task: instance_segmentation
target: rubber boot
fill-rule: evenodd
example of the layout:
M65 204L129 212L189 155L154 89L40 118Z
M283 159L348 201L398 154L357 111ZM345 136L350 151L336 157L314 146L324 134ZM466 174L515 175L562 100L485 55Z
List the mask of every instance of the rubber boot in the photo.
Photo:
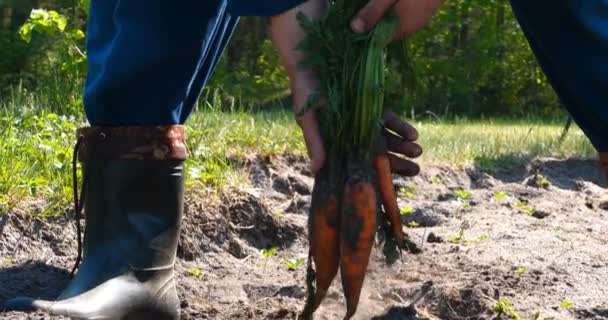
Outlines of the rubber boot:
M179 301L177 296L173 269L178 241L181 217L183 210L184 176L183 163L187 156L184 140L184 128L180 126L164 127L86 128L78 130L79 142L77 146L79 157L83 164L83 192L86 228L84 238L84 258L76 275L56 301L46 301L29 298L18 298L5 303L4 310L32 311L40 310L77 319L179 319Z

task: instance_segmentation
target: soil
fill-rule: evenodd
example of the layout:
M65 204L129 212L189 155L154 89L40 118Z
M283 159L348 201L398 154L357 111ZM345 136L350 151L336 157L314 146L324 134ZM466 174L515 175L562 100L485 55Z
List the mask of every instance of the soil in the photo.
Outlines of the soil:
M420 226L406 230L411 239L423 251L418 254L404 253L400 261L387 267L379 247L373 254L356 319L509 319L508 314L498 315L493 310L499 300L508 301L522 319L608 319L608 197L597 162L589 160L541 158L490 173L471 167L428 166L418 178L396 178L396 187L412 190L411 194L400 192L400 206L415 209L403 218L406 224L414 221ZM283 260L307 257L306 226L312 180L305 159L294 157L278 157L253 160L239 165L250 173L250 186L227 191L218 200L193 190L188 194L176 269L178 277L183 319L295 319L305 303L305 262L294 271L289 269ZM75 259L76 247L75 233L69 211L62 217L38 219L32 217L45 205L42 200L0 216L0 301L16 296L31 296L54 299L69 280L68 273ZM345 308L338 277L315 319L341 319ZM3 313L1 319L49 319L43 314ZM278 253L266 260L259 251L276 246ZM457 198L454 190L468 190L472 195L466 199Z

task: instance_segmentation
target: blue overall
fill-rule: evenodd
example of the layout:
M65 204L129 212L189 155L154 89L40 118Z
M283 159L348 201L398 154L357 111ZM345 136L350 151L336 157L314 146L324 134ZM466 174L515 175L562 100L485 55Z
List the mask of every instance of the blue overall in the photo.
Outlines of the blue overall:
M91 4L88 39L89 70L84 97L86 113L91 125L112 126L135 126L181 124L186 121L202 89L209 78L238 21L238 17L247 15L268 16L277 14L296 6L305 0L184 0L177 3L164 0L131 1L111 0L93 0ZM513 9L543 69L570 113L598 150L608 152L608 0L511 0Z

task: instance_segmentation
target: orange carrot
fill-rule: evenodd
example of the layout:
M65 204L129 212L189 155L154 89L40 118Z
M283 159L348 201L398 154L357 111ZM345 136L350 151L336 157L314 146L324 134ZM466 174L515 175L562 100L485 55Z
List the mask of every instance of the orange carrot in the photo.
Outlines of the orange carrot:
M376 197L376 193L373 185L367 181L353 181L352 179L346 183L342 199L341 232L340 243L341 253L340 268L342 279L342 283L347 305L347 313L344 319L349 319L355 314L359 300L366 272L374 241L377 226L376 221L377 206Z
M403 245L404 237L402 223L400 212L397 202L397 197L394 188L390 164L387 154L382 154L375 157L373 165L377 175L378 187L384 209L388 216L391 224L391 228L393 236L399 246Z
M340 254L339 249L339 225L338 202L336 195L330 195L325 201L312 211L310 237L310 248L315 267L316 291L312 313L316 310L321 303L338 271Z

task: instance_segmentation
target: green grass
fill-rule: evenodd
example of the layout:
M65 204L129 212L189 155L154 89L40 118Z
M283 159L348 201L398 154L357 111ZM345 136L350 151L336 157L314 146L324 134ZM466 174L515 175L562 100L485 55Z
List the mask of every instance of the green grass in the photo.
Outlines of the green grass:
M36 100L17 100L25 105L22 109L16 103L0 105L0 215L14 207L33 199L45 199L48 205L38 215L53 215L63 212L72 200L71 161L75 129L84 123L81 116L59 116L36 107ZM235 168L235 163L257 155L268 156L287 154L306 155L305 147L301 133L290 112L280 111L251 113L239 112L224 113L212 110L194 113L188 124L188 144L192 156L187 164L189 188L205 188L216 191L221 190L225 187L243 186L247 184L247 173ZM446 163L453 165L474 164L490 169L506 163L534 156L591 157L595 155L592 147L578 128L573 128L563 144L557 144L563 127L558 123L544 124L540 121L477 121L459 120L445 123L420 122L414 124L420 131L420 142L425 149L425 153L420 161L425 164Z
M438 123L416 123L415 127L420 131L420 144L426 149L421 161L425 163L447 163L455 165L474 164L486 169L493 169L501 165L508 164L535 156L552 156L560 158L569 157L595 157L596 153L592 146L579 128L573 126L563 142L559 142L563 129L563 124L554 122L544 123L539 120L532 121L504 120L459 120L454 122Z

